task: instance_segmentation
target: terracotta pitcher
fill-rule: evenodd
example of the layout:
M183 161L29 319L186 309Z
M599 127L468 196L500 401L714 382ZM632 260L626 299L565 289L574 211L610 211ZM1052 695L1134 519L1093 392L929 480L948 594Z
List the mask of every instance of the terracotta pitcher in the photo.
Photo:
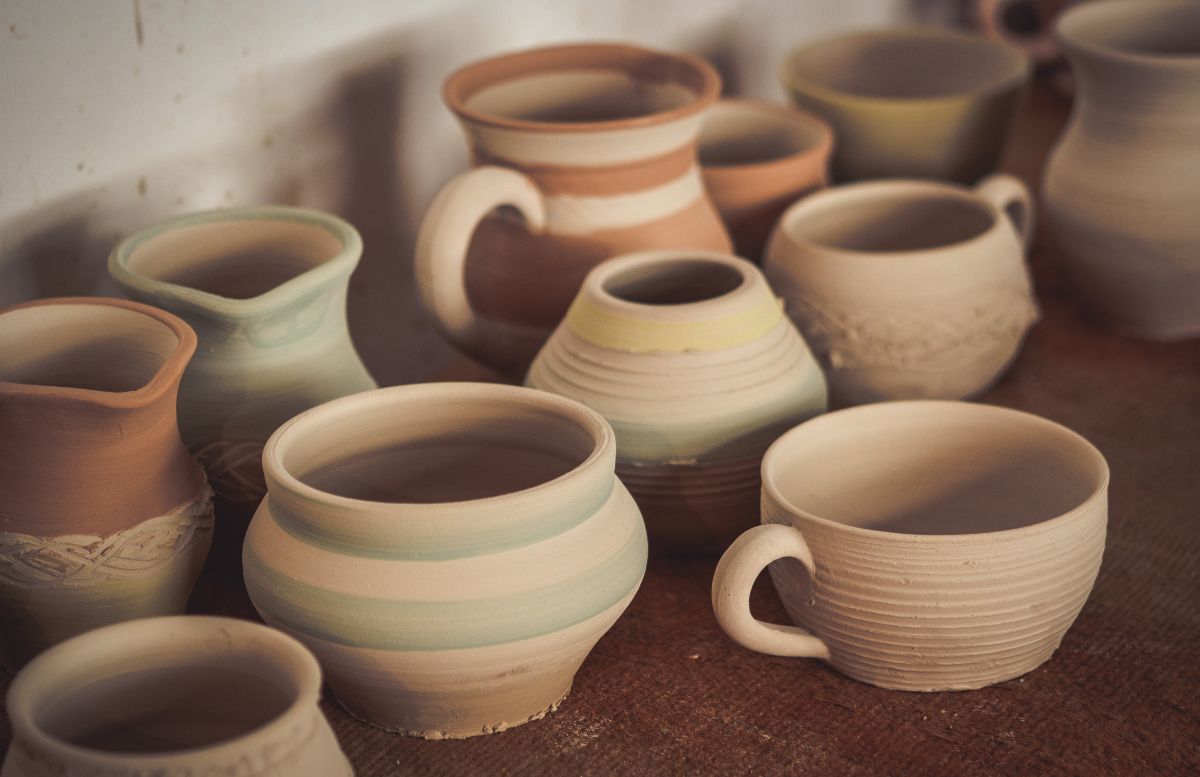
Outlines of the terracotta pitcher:
M500 369L524 369L565 313L586 272L604 259L636 250L689 248L729 251L730 239L704 189L697 163L696 142L705 110L715 102L722 86L717 72L700 58L621 45L587 44L531 50L471 64L450 76L443 97L464 128L476 168L452 180L435 199L421 227L416 252L416 272L422 299L446 335L462 350ZM491 213L504 205L516 209L524 222Z
M200 348L180 387L179 407L182 437L205 468L218 497L240 502L255 501L265 493L261 464L262 445L278 426L297 413L328 400L376 387L351 343L345 311L349 279L361 256L362 241L351 224L323 212L287 207L263 207L212 211L178 217L132 235L115 249L109 261L109 272L130 297L167 309L187 321L198 334Z
M1083 4L1061 16L1056 29L1075 74L1078 94L1070 122L1049 159L1043 185L1043 201L1076 289L1101 325L1127 334L1157 340L1176 340L1200 336L1200 106L1200 4L1186 0L1119 0Z
M0 662L16 668L45 647L93 628L126 619L182 612L212 540L212 503L204 474L182 444L176 422L176 398L181 376L196 346L195 333L176 317L145 305L104 298L59 298L0 309Z

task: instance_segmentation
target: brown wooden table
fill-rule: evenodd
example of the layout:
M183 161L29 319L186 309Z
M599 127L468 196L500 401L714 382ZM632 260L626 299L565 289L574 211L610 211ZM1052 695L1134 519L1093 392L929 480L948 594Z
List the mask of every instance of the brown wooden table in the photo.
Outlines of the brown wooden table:
M583 665L569 699L548 718L500 734L463 741L429 742L393 735L353 720L329 697L323 707L360 777L380 775L604 774L1143 775L1200 775L1200 342L1155 345L1107 334L1087 324L1065 288L1050 232L1039 228L1031 258L1043 314L1012 370L982 401L1024 409L1064 423L1088 437L1103 451L1112 469L1108 544L1098 581L1084 610L1051 661L1022 678L975 692L916 694L881 690L849 680L815 661L766 657L740 649L721 634L710 612L709 588L715 560L653 560L635 602ZM192 600L193 611L255 618L241 585L236 519L224 513L215 551ZM1004 167L1036 185L1043 157L1065 120L1067 105L1046 90L1038 89L1023 114ZM775 593L760 579L753 598L756 615L780 621L786 620ZM0 719L0 747L9 741L6 719ZM472 377L477 371L463 367L455 376Z

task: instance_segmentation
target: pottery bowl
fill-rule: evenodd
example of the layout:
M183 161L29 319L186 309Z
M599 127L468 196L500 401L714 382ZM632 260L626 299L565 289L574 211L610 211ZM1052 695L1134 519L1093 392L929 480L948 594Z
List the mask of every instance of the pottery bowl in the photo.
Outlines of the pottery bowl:
M786 207L803 195L827 184L829 159L833 146L833 135L828 125L816 117L791 107L754 99L722 99L706 112L700 135L698 152L704 182L710 196L730 231L738 255L758 263L771 229Z
M917 691L976 689L1022 675L1050 658L1086 601L1099 569L1105 542L1109 472L1102 454L1081 436L1044 418L1005 408L960 402L912 401L883 403L834 412L801 425L776 441L763 461L763 525L744 533L721 561L714 582L714 605L725 630L745 647L774 654L823 658L847 676L881 687ZM748 606L749 587L762 568L774 560L769 570L791 619L804 629L772 627L752 619Z
M931 27L901 27L857 33L807 44L786 57L781 78L796 104L830 122L838 143L833 155L834 182L890 177L944 178L968 184L995 170L1032 70L1028 56L1015 46L977 35Z
M242 554L245 580L252 601L267 622L297 637L318 655L336 697L352 714L387 729L431 738L464 737L498 731L543 716L565 698L579 664L634 597L647 563L645 530L635 503L614 475L615 443L611 427L597 414L575 401L524 388L468 383L435 383L379 389L327 403L290 420L270 438L263 454L269 492L252 521Z
M25 667L12 683L7 698L7 712L13 728L13 743L0 773L5 777L44 777L48 775L249 775L286 774L290 777L350 777L352 771L318 705L321 681L317 661L299 643L283 634L252 622L216 617L176 616L140 619L91 631L46 651Z

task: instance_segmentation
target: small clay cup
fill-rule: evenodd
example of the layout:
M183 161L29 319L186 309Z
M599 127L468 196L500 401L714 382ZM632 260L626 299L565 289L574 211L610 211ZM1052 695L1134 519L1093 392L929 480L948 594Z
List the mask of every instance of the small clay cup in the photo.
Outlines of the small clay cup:
M802 424L776 440L763 459L762 524L745 532L719 561L712 585L713 607L721 627L742 647L773 655L821 658L849 677L884 688L917 691L963 690L982 687L1023 675L1050 658L1086 601L1099 569L1105 541L1109 471L1102 454L1080 435L1046 419L1006 408L960 402L914 401L884 403L834 412ZM754 580L766 566L795 627L766 624L750 615L749 594Z
M699 157L705 186L731 234L737 255L758 263L772 228L787 206L805 194L828 184L829 159L834 143L832 131L825 122L812 115L791 107L753 99L723 99L706 113L699 140Z
M10 685L6 710L13 729L13 742L0 773L3 777L46 777L51 774L84 776L285 775L292 777L351 777L352 771L318 705L321 682L317 661L297 641L262 625L226 618L191 616L142 619L94 630L50 649L28 664Z

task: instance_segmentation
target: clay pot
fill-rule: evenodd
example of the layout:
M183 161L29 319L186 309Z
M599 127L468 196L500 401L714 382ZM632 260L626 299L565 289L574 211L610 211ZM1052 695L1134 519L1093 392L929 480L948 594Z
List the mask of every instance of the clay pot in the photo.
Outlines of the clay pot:
M833 137L828 125L815 117L795 109L760 100L728 99L720 101L707 113L699 140L699 156L704 182L709 194L732 236L737 254L758 264L771 230L784 210L801 196L827 184L829 157L833 147Z
M787 309L825 367L834 405L908 398L965 398L986 391L1007 369L1018 352L1024 335L1038 317L1023 253L1033 230L1033 205L1027 188L1014 177L998 173L971 189L930 181L881 181L834 187L809 196L786 211L770 242L764 272L787 302Z
M1086 601L1100 566L1105 542L1109 472L1102 454L1082 437L1053 422L1015 410L958 402L912 401L886 403L834 412L806 423L782 436L764 457L762 524L739 537L719 563L713 582L713 607L721 627L743 647L773 655L821 658L851 678L885 688L914 691L970 690L1018 677L1049 659ZM766 566L795 627L764 624L749 613L749 593L754 580Z
M962 32L932 27L901 27L842 36L807 45L792 53L783 64L782 79L795 103L828 121L837 139L832 165L834 182L890 177L934 178L969 183L995 171L1032 70L1026 53L1001 41Z
M634 501L614 475L615 443L611 429L598 414L571 400L519 387L464 383L435 383L381 389L328 403L290 420L269 440L263 457L270 492L252 521L244 546L243 567L248 594L265 621L297 637L318 655L336 697L351 714L386 729L432 739L465 737L496 732L543 716L562 702L585 655L631 602L647 565L645 531Z
M757 522L760 460L769 445L782 431L826 409L826 386L820 368L759 271L747 261L724 254L682 251L637 253L607 262L590 272L565 319L535 360L526 382L531 386L576 399L598 411L612 424L616 434L618 475L640 505L655 553L709 554L721 552L739 533Z
M317 705L321 681L316 660L295 640L258 624L225 618L190 616L138 620L92 631L51 649L29 664L13 681L6 699L14 739L1 772L2 777L47 777L52 774L79 777L189 777L193 775L287 775L291 777L352 777L353 772Z
M117 245L109 260L109 273L129 296L176 313L197 331L200 347L182 382L178 403L182 437L205 469L218 496L235 502L258 501L265 491L260 461L263 442L288 418L323 401L376 387L351 343L345 312L349 278L361 257L362 241L352 226L333 215L285 206L209 211L172 219L137 233Z
M193 331L177 317L144 305L105 298L58 298L0 308L0 662L14 669L48 646L90 629L126 619L183 612L213 536L211 494L202 471L181 443L176 422L176 397L180 378L197 344Z
M617 44L578 44L519 52L471 64L448 77L442 95L466 132L476 169L452 180L434 200L422 224L416 248L416 276L423 301L446 336L461 350L499 369L521 373L561 319L588 270L612 256L643 249L678 248L730 250L729 237L706 194L696 161L696 141L704 111L716 101L721 87L718 73L700 58ZM487 214L502 206L515 207L525 223Z
M1179 340L1200 335L1200 152L1200 5L1184 0L1086 2L1061 16L1056 30L1075 74L1078 96L1072 116L1045 169L1042 197L1076 291L1101 325L1122 333L1155 340Z

